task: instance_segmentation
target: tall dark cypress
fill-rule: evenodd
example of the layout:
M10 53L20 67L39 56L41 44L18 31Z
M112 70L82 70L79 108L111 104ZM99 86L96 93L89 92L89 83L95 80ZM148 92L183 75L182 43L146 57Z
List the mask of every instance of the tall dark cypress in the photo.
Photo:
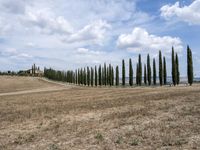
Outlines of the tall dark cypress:
M88 84L87 83L87 79L86 70L84 67L84 85Z
M90 70L88 66L87 68L87 84L89 87L90 83Z
M99 75L98 74L99 78L98 77L99 81L99 84L101 87L102 83L102 79L101 68L101 64L99 67L99 73L98 71Z
M130 58L129 61L129 85L132 86L133 86L133 73L132 62Z
M95 86L99 85L98 84L98 78L97 67L95 65Z
M75 74L75 83L78 84L78 71L76 69Z
M172 46L172 79L174 86L176 85L177 81L176 74L177 76L176 72L176 68L175 59L174 49Z
M139 85L139 64L137 62L136 71L136 85Z
M138 64L138 68L139 66L138 71L138 78L139 84L141 87L142 83L142 68L141 55L139 53Z
M163 75L164 85L168 84L167 83L167 73L166 64L166 60L164 56L163 59Z
M156 85L157 74L156 73L156 62L154 57L153 62L153 84Z
M114 84L114 72L113 65L111 70L112 74L112 87Z
M151 70L150 57L148 53L147 58L147 76L148 84L151 85Z
M105 62L104 65L104 84L106 87L107 83L107 72L106 67L107 69L106 64Z
M111 64L109 64L109 84L111 87L112 83L112 71Z
M194 77L193 72L193 65L192 52L189 46L187 46L187 68L188 82L190 85L190 87L193 83L193 75Z
M162 66L163 68L162 59L162 54L160 50L159 53L159 76L160 86L164 85L163 84L163 69Z
M146 64L144 64L144 83L146 86L147 82L146 69Z
M180 76L179 67L179 63L178 54L176 52L176 57L175 61L176 65L176 75L177 81L176 79L176 84L179 85L180 81Z
M125 79L126 81L125 76L125 62L123 58L122 63L122 85L125 86Z
M91 86L93 86L94 78L94 71L92 67L91 68Z
M116 79L115 77L116 81L115 82L116 86L119 86L119 68L120 67L116 66Z

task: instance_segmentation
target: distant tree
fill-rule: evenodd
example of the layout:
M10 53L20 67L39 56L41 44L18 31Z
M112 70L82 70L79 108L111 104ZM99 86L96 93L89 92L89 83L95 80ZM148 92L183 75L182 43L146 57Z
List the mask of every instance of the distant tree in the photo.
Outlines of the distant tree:
M163 68L162 59L162 54L160 50L159 53L159 76L160 86L164 85L163 84L163 69L162 66Z
M84 67L84 85L87 85L87 80L86 69Z
M167 73L166 64L166 60L164 56L163 59L163 73L164 85L168 84L167 83Z
M150 57L148 53L147 58L147 74L148 84L151 85L151 70Z
M176 65L176 75L177 81L176 79L176 84L179 85L180 81L180 76L179 67L179 63L178 54L176 52L176 57L175 61Z
M119 69L117 65L116 68L116 79L115 77L116 81L115 82L116 86L119 86Z
M144 83L146 86L147 82L147 78L146 73L147 75L146 70L146 64L144 64Z
M129 61L129 85L132 86L133 86L133 73L132 62L130 58Z
M94 71L92 67L91 68L91 86L93 86L94 78Z
M78 71L76 69L75 74L75 83L78 84ZM63 80L63 79L62 78L62 80Z
M138 68L139 66L138 71L138 79L139 85L142 85L142 68L141 55L139 53L138 64Z
M190 87L193 83L193 75L194 77L193 72L193 65L192 52L189 46L187 46L187 68L188 82L190 85Z
M104 84L106 87L107 83L107 72L106 67L107 69L106 64L105 62L104 65Z
M102 83L102 79L101 68L101 64L99 67L99 84L101 87Z
M111 81L113 87L114 83L114 72L113 65L111 69L112 79L112 83Z
M137 62L136 71L136 85L139 85L139 64Z
M95 65L95 86L99 85L98 84L98 78L97 67Z
M155 86L156 84L156 80L157 76L156 71L156 62L154 57L153 62L153 82Z
M175 86L177 82L177 78L176 75L177 77L176 68L175 57L174 53L174 49L172 46L172 79L174 86Z
M122 63L122 85L125 86L125 79L126 81L125 77L126 79L125 70L125 62L123 58Z

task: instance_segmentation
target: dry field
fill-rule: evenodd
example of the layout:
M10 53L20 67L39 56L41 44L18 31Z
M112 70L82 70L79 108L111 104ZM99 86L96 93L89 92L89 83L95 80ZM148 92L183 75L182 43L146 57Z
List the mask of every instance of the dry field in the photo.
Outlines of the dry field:
M123 149L130 150L137 149L135 150L145 149L149 150L162 149L200 149L200 85L195 85L192 87L188 87L136 88L97 88L79 87L65 86L47 82L37 78L11 77L0 77L0 149L21 150L32 150L36 149L43 150L57 150L61 149L72 150L80 149L95 150L114 150Z

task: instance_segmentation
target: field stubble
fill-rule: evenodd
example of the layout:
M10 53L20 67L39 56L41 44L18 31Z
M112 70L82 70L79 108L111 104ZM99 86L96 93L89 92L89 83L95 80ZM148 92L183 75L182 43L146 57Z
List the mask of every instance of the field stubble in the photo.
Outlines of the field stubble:
M0 149L83 149L103 149L107 150L120 149L200 149L200 85L195 85L192 87L185 87L129 88L99 88L79 87L62 89L58 91L42 91L44 92L0 96ZM6 80L7 88L2 87L6 84L0 85L0 93L34 89L39 88L59 87L62 85L56 85L52 83L44 82L39 79L25 78L27 79L13 77L9 79L7 76ZM24 80L31 85L25 87ZM1 83L4 83L4 78L0 77ZM12 83L15 83L15 89L12 88Z

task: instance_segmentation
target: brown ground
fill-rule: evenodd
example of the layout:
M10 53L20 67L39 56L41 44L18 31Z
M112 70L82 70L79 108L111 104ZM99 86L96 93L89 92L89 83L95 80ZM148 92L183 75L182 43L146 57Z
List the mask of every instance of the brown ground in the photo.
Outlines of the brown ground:
M0 149L30 150L34 149L49 150L65 149L70 150L80 149L97 150L134 149L138 150L143 149L200 149L200 85L195 85L192 87L179 87L145 88L97 88L77 87L73 88L46 82L35 78L25 78L19 77L5 78L7 83L5 85L4 77L0 77L0 93L11 92L22 90L29 90L29 93L15 93L12 95L0 95ZM50 88L50 86L63 87L56 91L41 91L31 93L31 89L40 88ZM28 82L32 87L23 84ZM14 83L15 89L12 87Z

